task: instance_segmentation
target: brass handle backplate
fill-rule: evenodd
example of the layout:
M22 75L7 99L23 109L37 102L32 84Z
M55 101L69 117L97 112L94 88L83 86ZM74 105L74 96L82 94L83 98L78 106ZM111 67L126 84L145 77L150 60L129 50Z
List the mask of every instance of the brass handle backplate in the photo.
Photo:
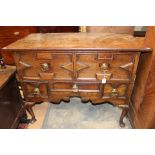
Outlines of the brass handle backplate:
M110 80L112 74L110 73L109 68L109 64L107 63L101 63L100 66L100 68L102 71L103 78L107 79L105 80Z
M116 88L113 88L112 91L111 95L114 96L112 97L118 96L118 92Z
M40 91L39 88L34 88L33 93L33 95L40 95Z
M41 67L42 71L44 71L45 72L49 70L49 64L48 63L44 63L40 65L42 66Z
M78 88L77 84L73 84L73 88L72 86L73 92L78 92Z
M105 76L103 77L107 79L105 80L110 80L111 76L111 73L106 73L102 76Z

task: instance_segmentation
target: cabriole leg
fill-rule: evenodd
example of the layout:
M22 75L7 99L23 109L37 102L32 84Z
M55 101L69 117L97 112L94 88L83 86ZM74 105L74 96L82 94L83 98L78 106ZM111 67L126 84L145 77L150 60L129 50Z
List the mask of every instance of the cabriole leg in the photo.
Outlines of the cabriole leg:
M128 114L129 108L127 107L122 107L122 112L120 118L120 122L119 120L120 127L123 127L121 128L125 127L125 124L123 120L126 115Z
M24 101L25 107L25 108L30 115L31 115L31 119L28 120L28 122L33 124L33 123L37 121L35 115L33 111L33 109L32 109L35 104L35 102L30 102Z

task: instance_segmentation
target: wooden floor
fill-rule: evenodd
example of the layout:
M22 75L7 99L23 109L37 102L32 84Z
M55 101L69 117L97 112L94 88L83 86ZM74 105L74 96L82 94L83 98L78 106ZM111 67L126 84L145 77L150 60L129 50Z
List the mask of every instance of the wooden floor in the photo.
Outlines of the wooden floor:
M34 124L29 124L28 129L41 129L42 128L42 124L44 120L45 115L48 108L48 104L50 104L48 102L44 102L41 104L35 105L33 108L34 112L36 116L37 120ZM29 114L28 117L30 117Z

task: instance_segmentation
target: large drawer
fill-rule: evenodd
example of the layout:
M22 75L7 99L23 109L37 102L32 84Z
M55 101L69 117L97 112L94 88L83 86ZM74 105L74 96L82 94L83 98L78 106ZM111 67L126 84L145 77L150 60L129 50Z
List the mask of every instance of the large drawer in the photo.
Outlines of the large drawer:
M100 83L88 83L70 82L58 82L38 81L28 81L22 83L22 87L24 90L24 95L29 98L36 98L45 99L50 98L56 95L59 95L60 99L63 96L69 96L67 97L75 96L94 97L104 99L102 100L115 99L126 100L130 94L131 90L133 84L123 83L108 83L104 84Z

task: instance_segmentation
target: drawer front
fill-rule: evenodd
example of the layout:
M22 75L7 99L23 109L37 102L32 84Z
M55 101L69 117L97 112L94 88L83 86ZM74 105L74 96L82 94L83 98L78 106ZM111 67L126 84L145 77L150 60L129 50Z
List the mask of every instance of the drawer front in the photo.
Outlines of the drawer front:
M40 52L36 52L32 51L31 53L21 52L14 55L17 65L17 69L19 73L21 78L25 79L42 80L55 80L53 81L62 80L67 80L88 81L101 81L104 77L108 81L125 81L129 82L134 80L134 76L137 66L139 57L139 53L122 53L117 52L103 53L75 53L73 54L68 52L66 53L52 53L44 51Z
M139 56L138 52L137 54L130 53L108 52L109 53L87 54L77 54L77 64L83 65L83 69L81 66L81 68L77 66L78 71L77 72L77 79L80 80L101 80L104 78L111 81L121 81L119 80L129 81L133 80L133 77L132 76L135 69L136 71Z
M108 84L104 84L102 88L102 94L103 92L102 98L105 99L116 99L114 98L119 99L127 99L127 98L129 94L129 85L125 83L106 83Z
M68 82L62 83L64 82L51 82L53 83L46 81L39 82L33 81L26 82L22 83L22 84L24 91L24 95L29 98L35 98L46 99L51 98L56 96L54 95L59 95L59 99L60 98L67 95L68 97L73 96L89 97L90 99L95 97L103 100L114 100L112 99L126 100L130 94L131 84L130 85L126 83L109 83L105 84L97 83L81 83L75 82L77 83Z
M73 78L73 71L72 54L70 53L66 54L66 53L57 54L53 54L48 52L41 52L35 53L37 52L32 51L30 55L30 53L22 52L20 54L16 54L15 52L14 56L17 66L17 70L21 79L36 80L72 80Z
M44 82L28 81L30 82L25 82L21 83L24 95L26 98L38 98L42 100L43 99L47 99L49 94L48 93L48 83L43 81Z
M51 82L53 83L46 81L41 81L43 82L37 81L25 81L22 83L22 87L24 94L24 96L27 98L32 98L47 99L53 97L55 97L55 95L59 95L59 99L60 98L66 95L69 97L72 96L76 96L85 95L85 94L89 96L94 95L92 96L96 95L101 97L100 92L101 88L101 84L78 83L66 82L65 83L59 82Z
M86 83L66 82L65 83L59 82L54 82L50 84L50 91L53 92L66 92L77 93L81 92L94 93L100 93L101 85L102 84L90 83Z
M131 94L134 82L135 75L139 58L139 53L133 52L112 52L92 53L78 52L74 53L69 51L62 53L62 51L54 52L41 51L39 52L31 51L33 52L20 52L14 53L14 55L20 82L25 81L23 84L24 95L28 98L33 98L40 100L55 100L63 98L67 98L73 96L77 96L86 98L92 100L99 100L99 102L106 101L115 100L119 100L119 103L122 103L122 99L124 104L128 100Z

